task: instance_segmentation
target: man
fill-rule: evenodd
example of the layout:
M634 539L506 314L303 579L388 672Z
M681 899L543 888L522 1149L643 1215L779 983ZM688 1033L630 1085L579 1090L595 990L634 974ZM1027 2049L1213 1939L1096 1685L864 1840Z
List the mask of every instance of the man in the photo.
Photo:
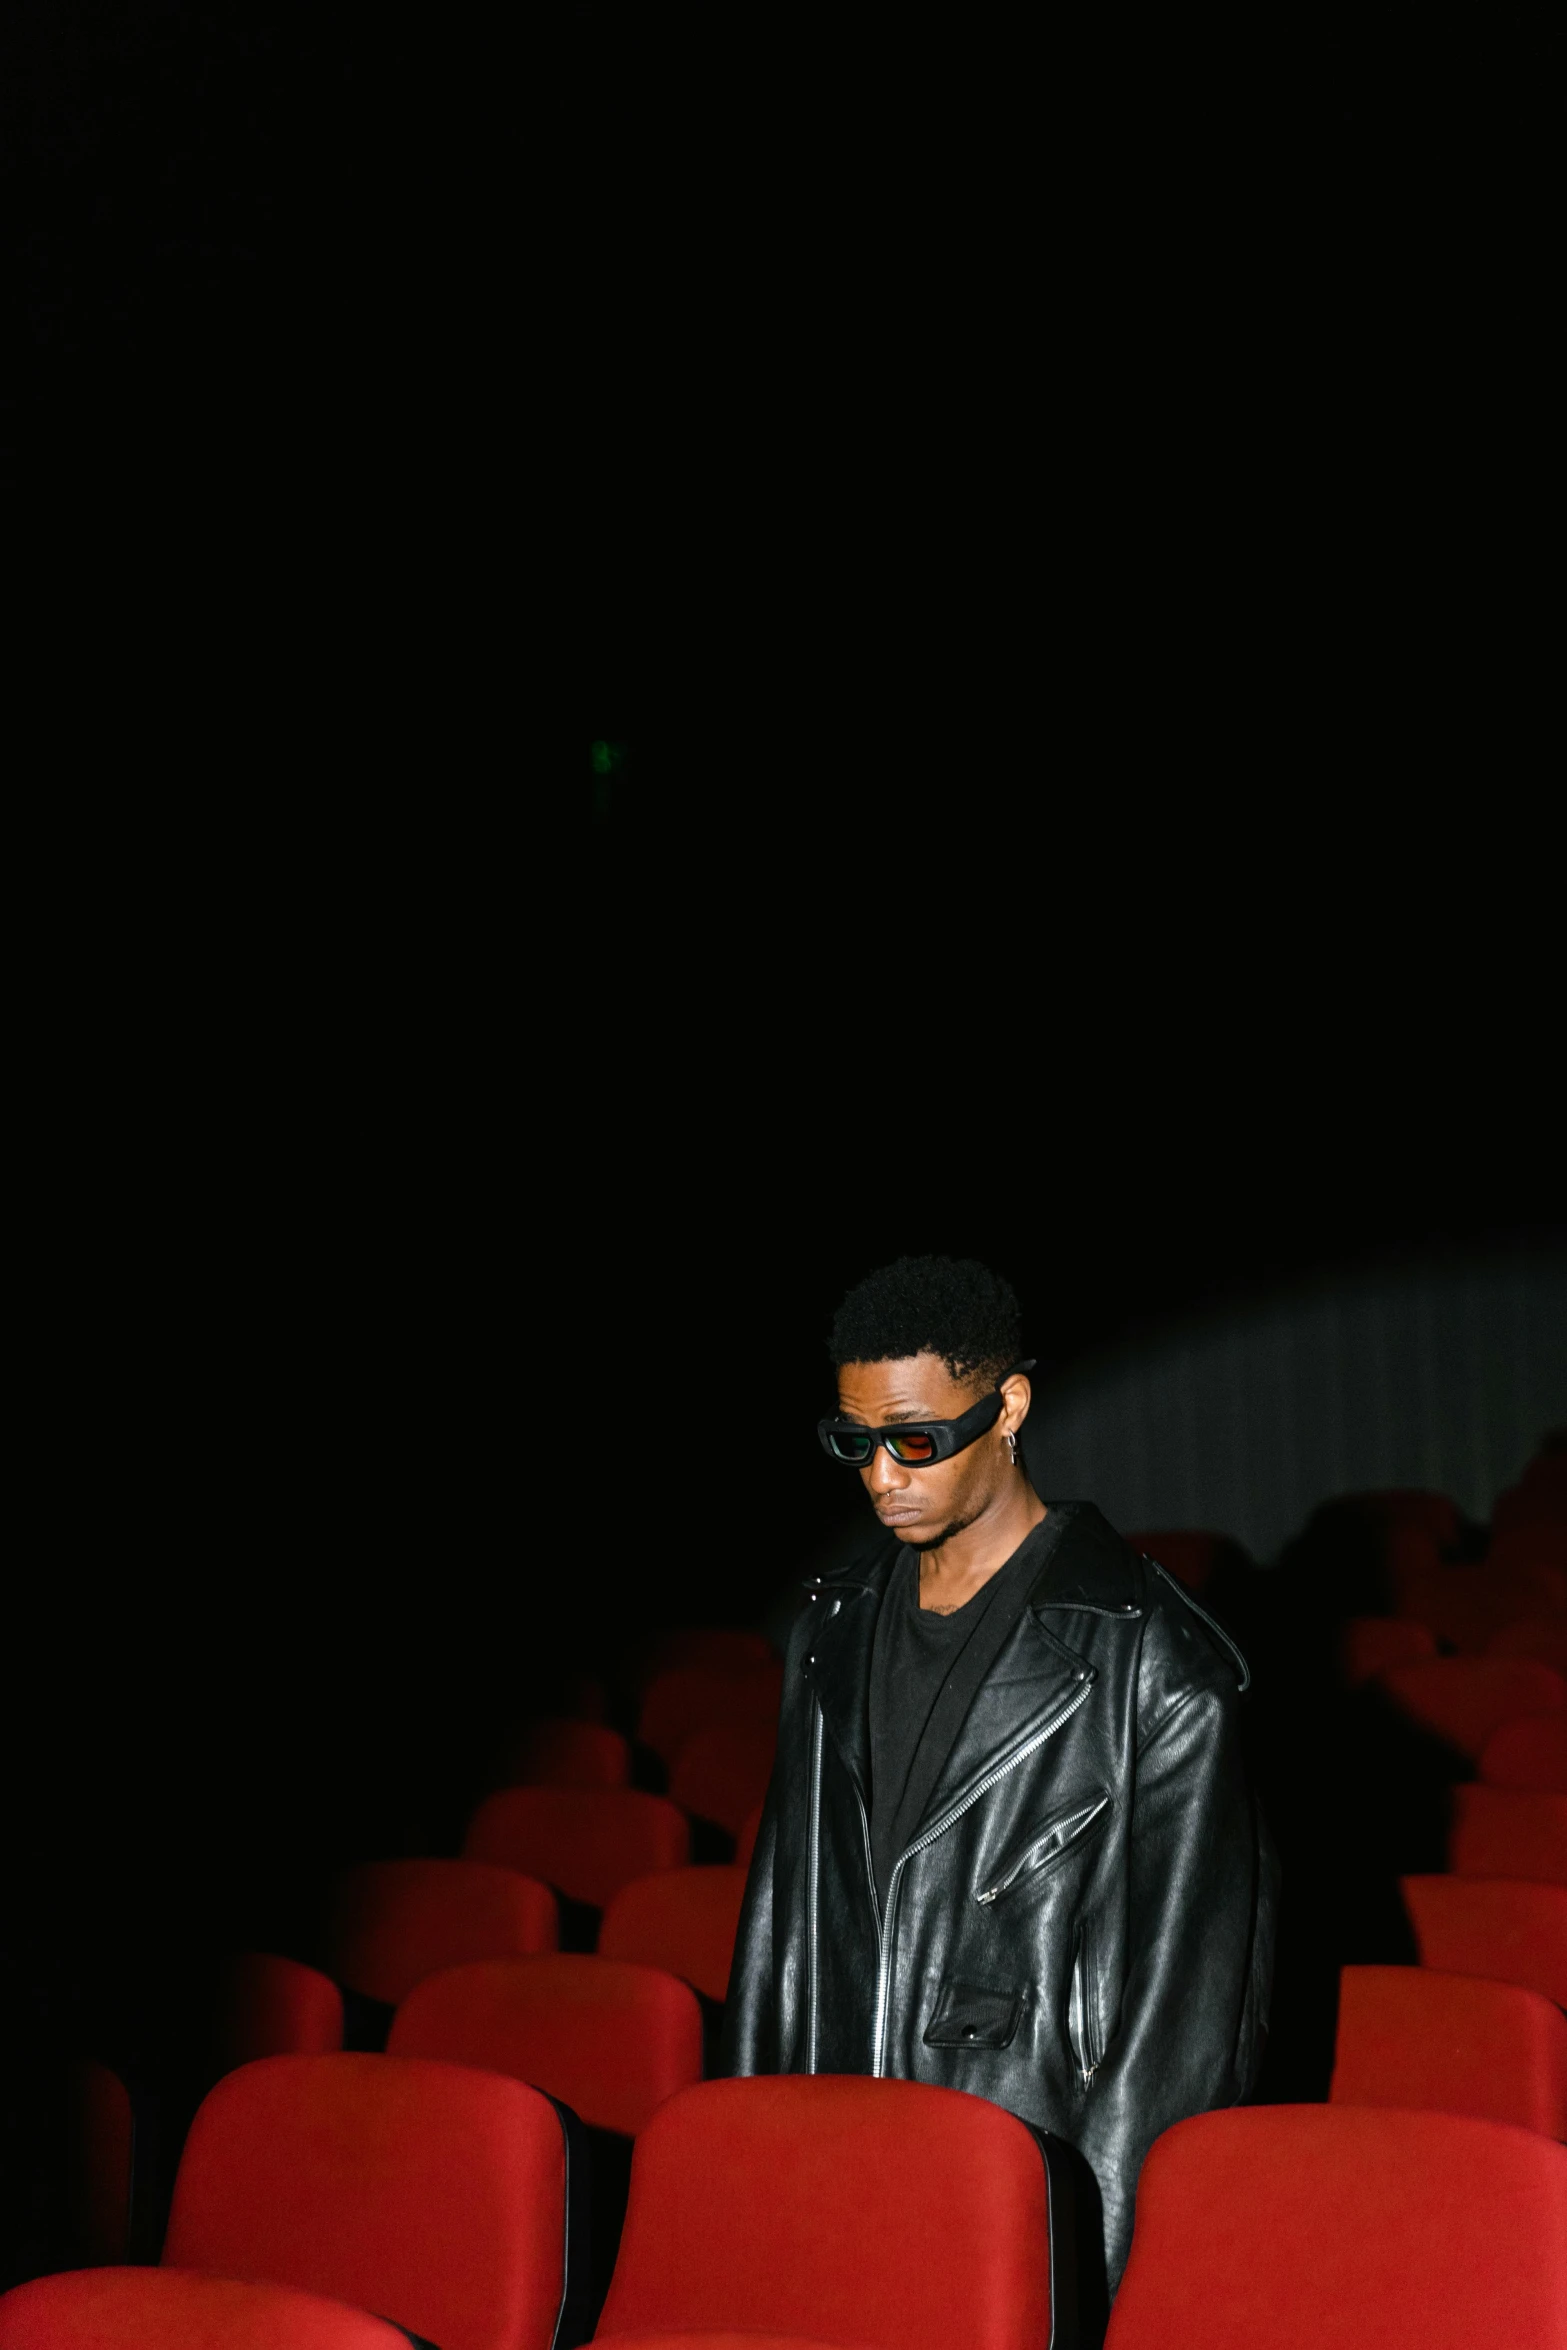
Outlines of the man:
M851 1290L832 1326L839 1410L819 1431L833 1457L857 1469L880 1524L857 1559L817 1580L790 1643L776 1765L742 1910L725 2025L730 2072L858 2072L913 2078L980 2094L1074 2145L1095 2172L1102 2202L1108 2281L1117 2284L1129 2248L1137 2173L1152 2139L1180 2118L1245 2097L1261 2057L1271 1957L1274 1873L1243 1765L1237 1714L1247 1672L1238 1651L1167 1575L1124 1543L1092 1503L1041 1501L1017 1445L1031 1397L1016 1301L1007 1285L976 1263L902 1259Z

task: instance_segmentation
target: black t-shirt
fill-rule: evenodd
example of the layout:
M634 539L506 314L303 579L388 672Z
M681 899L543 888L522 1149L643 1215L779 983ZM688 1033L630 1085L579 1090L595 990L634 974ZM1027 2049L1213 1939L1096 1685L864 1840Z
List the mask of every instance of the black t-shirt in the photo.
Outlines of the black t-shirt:
M884 1900L892 1867L913 1828L899 1814L917 1749L938 1696L955 1674L964 1651L993 1607L1037 1574L1057 1533L1054 1509L972 1598L948 1616L919 1607L919 1555L913 1552L897 1560L885 1592L875 1631L869 1689L869 1721L871 1756L871 1843L878 1898Z

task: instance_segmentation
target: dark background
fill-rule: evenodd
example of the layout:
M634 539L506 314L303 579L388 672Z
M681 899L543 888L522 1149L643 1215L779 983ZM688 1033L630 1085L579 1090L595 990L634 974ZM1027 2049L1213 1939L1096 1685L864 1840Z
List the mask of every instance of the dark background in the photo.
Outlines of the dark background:
M1525 9L1472 25L1315 10L1239 36L1214 24L1028 35L939 25L850 53L841 31L767 17L723 29L587 7L505 34L353 11L31 4L12 12L4 169L22 287L12 471L36 534L43 937L23 990L38 1104L22 1121L29 1329L4 1766L12 2073L83 2046L125 2063L166 2045L211 1956L234 1940L302 1946L322 1882L347 1859L450 1842L506 1723L647 1621L750 1619L833 1527L844 1497L810 1435L826 1393L825 1321L849 1280L905 1248L980 1254L1015 1279L1045 1371L1215 1300L1386 1257L1526 1243L1552 1220L1543 854L1540 558L1555 500L1550 36ZM11 2274L50 2251L50 2212L20 2194ZM596 799L588 745L628 752ZM32 2176L27 2093L7 2161Z

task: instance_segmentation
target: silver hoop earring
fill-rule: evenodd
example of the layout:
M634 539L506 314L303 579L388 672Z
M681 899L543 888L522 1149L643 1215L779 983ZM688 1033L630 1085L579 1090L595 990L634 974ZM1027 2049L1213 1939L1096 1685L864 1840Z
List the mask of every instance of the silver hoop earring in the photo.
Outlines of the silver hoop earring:
M1015 1434L1008 1432L1006 1439L1009 1449L1010 1464L1014 1469L1017 1465L1017 1440Z

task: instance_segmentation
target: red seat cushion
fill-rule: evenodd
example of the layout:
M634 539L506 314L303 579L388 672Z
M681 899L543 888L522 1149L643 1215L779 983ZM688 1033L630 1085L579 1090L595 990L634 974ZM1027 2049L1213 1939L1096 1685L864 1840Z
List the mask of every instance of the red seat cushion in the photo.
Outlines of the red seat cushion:
M1399 1710L1476 1761L1489 1738L1502 1723L1519 1717L1567 1712L1567 1682L1548 1667L1530 1660L1452 1657L1388 1667L1379 1679Z
M405 2337L372 2315L331 2300L276 2286L193 2275L171 2269L102 2268L41 2278L0 2297L0 2350L406 2350Z
M751 1812L765 1797L776 1753L776 1725L768 1722L751 1725L713 1724L692 1733L681 1745L670 1768L669 1797L688 1813L717 1824L736 1835Z
M228 2068L277 2053L324 2054L342 2050L344 2023L343 1999L338 1984L315 1969L273 1954L246 1953L234 1960L220 2005L220 2054Z
M1533 2129L1553 2138L1567 2138L1567 2017L1539 1993L1516 1986L1417 1967L1350 1966L1342 1974L1332 2102L1442 2111Z
M639 1713L638 1737L668 1764L695 1730L718 1724L758 1727L776 1726L782 1685L782 1665L772 1658L741 1673L708 1671L696 1666L674 1668L658 1675L646 1688Z
M685 2091L660 2109L637 2143L625 2232L597 2338L664 2330L778 2331L877 2350L1041 2350L1051 2332L1048 2188L1041 2149L1022 2123L979 2098L906 2081L799 2076L713 2082Z
M603 1723L570 1719L551 1719L534 1722L521 1738L509 1777L514 1784L588 1788L614 1788L627 1786L630 1776L630 1748L624 1737Z
M1567 1888L1546 1884L1427 1875L1402 1878L1401 1891L1414 1931L1422 1966L1514 1983L1537 1991L1567 2009Z
M393 2022L388 2051L480 2066L523 2080L568 2104L591 2125L634 2136L666 2097L702 2077L702 2019L697 2000L686 1983L655 1967L578 1954L469 1965L429 1978L411 1993Z
M598 1938L598 1949L604 1957L633 1960L668 1970L714 2001L726 1998L740 1909L746 1882L746 1869L738 1867L697 1867L659 1873L626 1885L606 1908Z
M1483 1784L1468 1784L1454 1789L1454 1816L1449 1845L1449 1868L1455 1875L1468 1877L1517 1879L1567 1885L1567 1795L1506 1790Z
M164 2255L167 2265L294 2286L375 2311L448 2350L549 2350L563 2294L566 2155L560 2119L548 2100L516 2081L459 2066L377 2055L270 2058L230 2074L210 2093L195 2117L178 2171Z
M690 1859L690 1831L685 1815L668 1799L632 1789L599 1790L529 1787L499 1791L479 1806L463 1843L466 1857L527 1872L573 1899L602 1908L625 1882L659 1869L684 1866Z
M480 1958L526 1955L555 1948L558 1941L557 1907L548 1885L508 1867L466 1860L407 1860L368 1864L347 1873L339 1890L331 1936L332 1964L339 1979L368 1996L395 2005L427 1974Z
M1478 2350L1562 2350L1567 2338L1567 2151L1535 2134L1444 2114L1298 2106L1230 2110L1179 2123L1156 2142L1140 2174L1132 2251L1111 2319L1105 2350Z
M1567 1716L1525 1718L1502 1725L1488 1740L1480 1758L1481 1778L1486 1784L1515 1790L1567 1794Z

